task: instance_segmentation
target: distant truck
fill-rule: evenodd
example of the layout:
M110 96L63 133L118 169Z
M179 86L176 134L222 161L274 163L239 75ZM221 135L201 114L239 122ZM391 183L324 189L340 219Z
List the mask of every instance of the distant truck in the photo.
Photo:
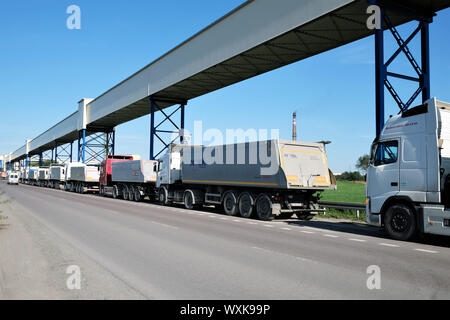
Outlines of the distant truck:
M49 178L49 168L45 168L41 167L38 170L38 186L42 187L46 187L48 186Z
M99 192L99 165L90 165L76 162L74 163L70 163L66 165L65 174L66 172L65 189L68 191L80 193L93 192Z
M130 156L109 156L106 160L102 162L100 177L100 195L105 196L111 196L114 198L121 198L132 201L140 201L147 196L153 201L156 195L155 188L158 169L158 161L150 160L132 160L136 157Z
M49 181L48 186L49 188L60 189L64 187L66 174L65 173L66 169L65 165L55 165L57 164L50 166L49 173Z
M433 99L428 100L425 104L410 109L389 119L381 133L373 143L367 177L366 192L367 198L366 202L367 222L372 225L382 226L392 238L400 240L409 240L419 233L445 235L450 235L450 104Z
M33 168L29 170L28 175L28 183L29 185L38 186L38 168Z
M209 205L221 206L226 214L232 216L238 215L248 218L255 215L261 220L271 220L276 216L287 218L295 214L300 219L311 219L314 214L321 210L318 205L320 191L336 188L335 178L328 168L324 144L281 140L260 141L210 147L182 145L171 145L168 151L161 159L157 182L159 202L164 205L172 203L182 203L188 209ZM216 160L207 159L208 155Z

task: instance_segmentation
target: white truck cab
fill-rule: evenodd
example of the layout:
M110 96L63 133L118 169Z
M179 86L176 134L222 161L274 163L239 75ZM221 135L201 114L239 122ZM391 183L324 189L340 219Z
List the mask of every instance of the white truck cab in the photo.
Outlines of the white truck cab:
M379 137L375 139L371 149L371 157L367 174L366 194L367 198L366 202L367 222L372 225L383 226L390 236L399 240L409 240L419 232L446 235L450 235L450 204L450 104L432 98L422 105L410 109L389 119Z

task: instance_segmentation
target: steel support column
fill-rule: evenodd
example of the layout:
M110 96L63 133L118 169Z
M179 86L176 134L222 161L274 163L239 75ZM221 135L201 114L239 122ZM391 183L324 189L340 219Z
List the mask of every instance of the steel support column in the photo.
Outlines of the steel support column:
M187 101L174 100L165 98L149 97L150 107L151 107L150 114L150 154L149 156L150 160L154 160L174 142L178 139L180 140L180 144L184 142L185 116L185 108ZM179 105L174 111L168 114L160 107L159 103L169 103L172 105ZM166 141L159 135L160 133L173 134L177 134L177 138ZM163 148L159 152L155 154L155 136L163 144ZM176 130L165 130L157 129L167 121L171 124ZM172 116L178 111L180 111L180 125L178 125L172 120ZM159 124L155 125L155 116L158 111L162 114L164 118Z
M380 9L381 21L380 29L375 29L375 84L376 90L375 94L376 102L376 133L378 138L383 128L385 120L385 88L387 89L400 109L400 113L406 111L422 92L422 102L427 101L430 97L430 72L429 33L429 25L432 21L432 16L422 16L421 14L410 11L404 12L405 9L397 6L391 3L378 0L369 0L370 4L378 5ZM406 40L403 39L393 24L392 24L386 11L387 9L392 11L401 13L409 16L418 22L418 26L410 35ZM419 86L406 102L403 101L390 81L388 77L392 77L409 81L417 82ZM411 76L387 71L388 67L398 56L402 51L418 76ZM398 48L390 58L385 63L384 56L384 30L390 31L398 46ZM421 67L417 62L408 47L409 42L420 32L421 34Z
M115 151L115 128L108 128L90 127L86 129L79 132L78 147L78 161L83 163L90 164L98 164L107 158L108 155L114 155Z
M386 77L386 70L384 62L384 36L383 23L381 23L380 28L375 30L375 73L376 79L375 83L376 89L376 134L378 138L384 126L385 119L384 102L384 84ZM380 9L381 16L385 15L384 14L384 10Z

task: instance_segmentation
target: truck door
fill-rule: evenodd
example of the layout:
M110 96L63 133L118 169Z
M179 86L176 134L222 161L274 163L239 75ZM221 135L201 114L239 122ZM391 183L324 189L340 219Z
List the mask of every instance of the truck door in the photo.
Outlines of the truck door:
M399 153L399 140L394 139L392 140L382 141L373 145L372 149L371 160L368 169L367 194L370 199L371 212L375 213L379 213L385 200L399 192L399 161L398 157Z

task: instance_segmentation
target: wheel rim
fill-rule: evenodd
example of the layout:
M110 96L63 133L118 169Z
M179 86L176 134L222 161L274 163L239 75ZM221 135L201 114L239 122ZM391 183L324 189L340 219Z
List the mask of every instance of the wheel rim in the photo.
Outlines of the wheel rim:
M229 193L225 196L223 204L225 213L228 215L235 215L236 213L236 205L237 205L235 196L231 193Z
M252 202L250 196L247 194L243 194L240 199L239 206L240 212L242 217L250 217L252 212Z
M409 219L408 215L405 212L401 211L395 211L393 215L390 224L393 230L396 232L402 233L408 230L410 226Z
M162 190L160 190L159 199L160 203L165 204L165 192L162 188Z
M193 206L193 201L192 196L190 192L188 192L187 194L186 192L185 199L185 206L187 209L191 209Z
M128 197L130 201L133 201L134 199L134 189L135 188L131 187L127 190L129 190L129 194Z
M141 197L139 190L135 190L134 196L134 200L136 201L140 201Z
M262 219L267 219L271 214L271 208L270 201L267 197L263 196L258 199L257 208L258 216Z

